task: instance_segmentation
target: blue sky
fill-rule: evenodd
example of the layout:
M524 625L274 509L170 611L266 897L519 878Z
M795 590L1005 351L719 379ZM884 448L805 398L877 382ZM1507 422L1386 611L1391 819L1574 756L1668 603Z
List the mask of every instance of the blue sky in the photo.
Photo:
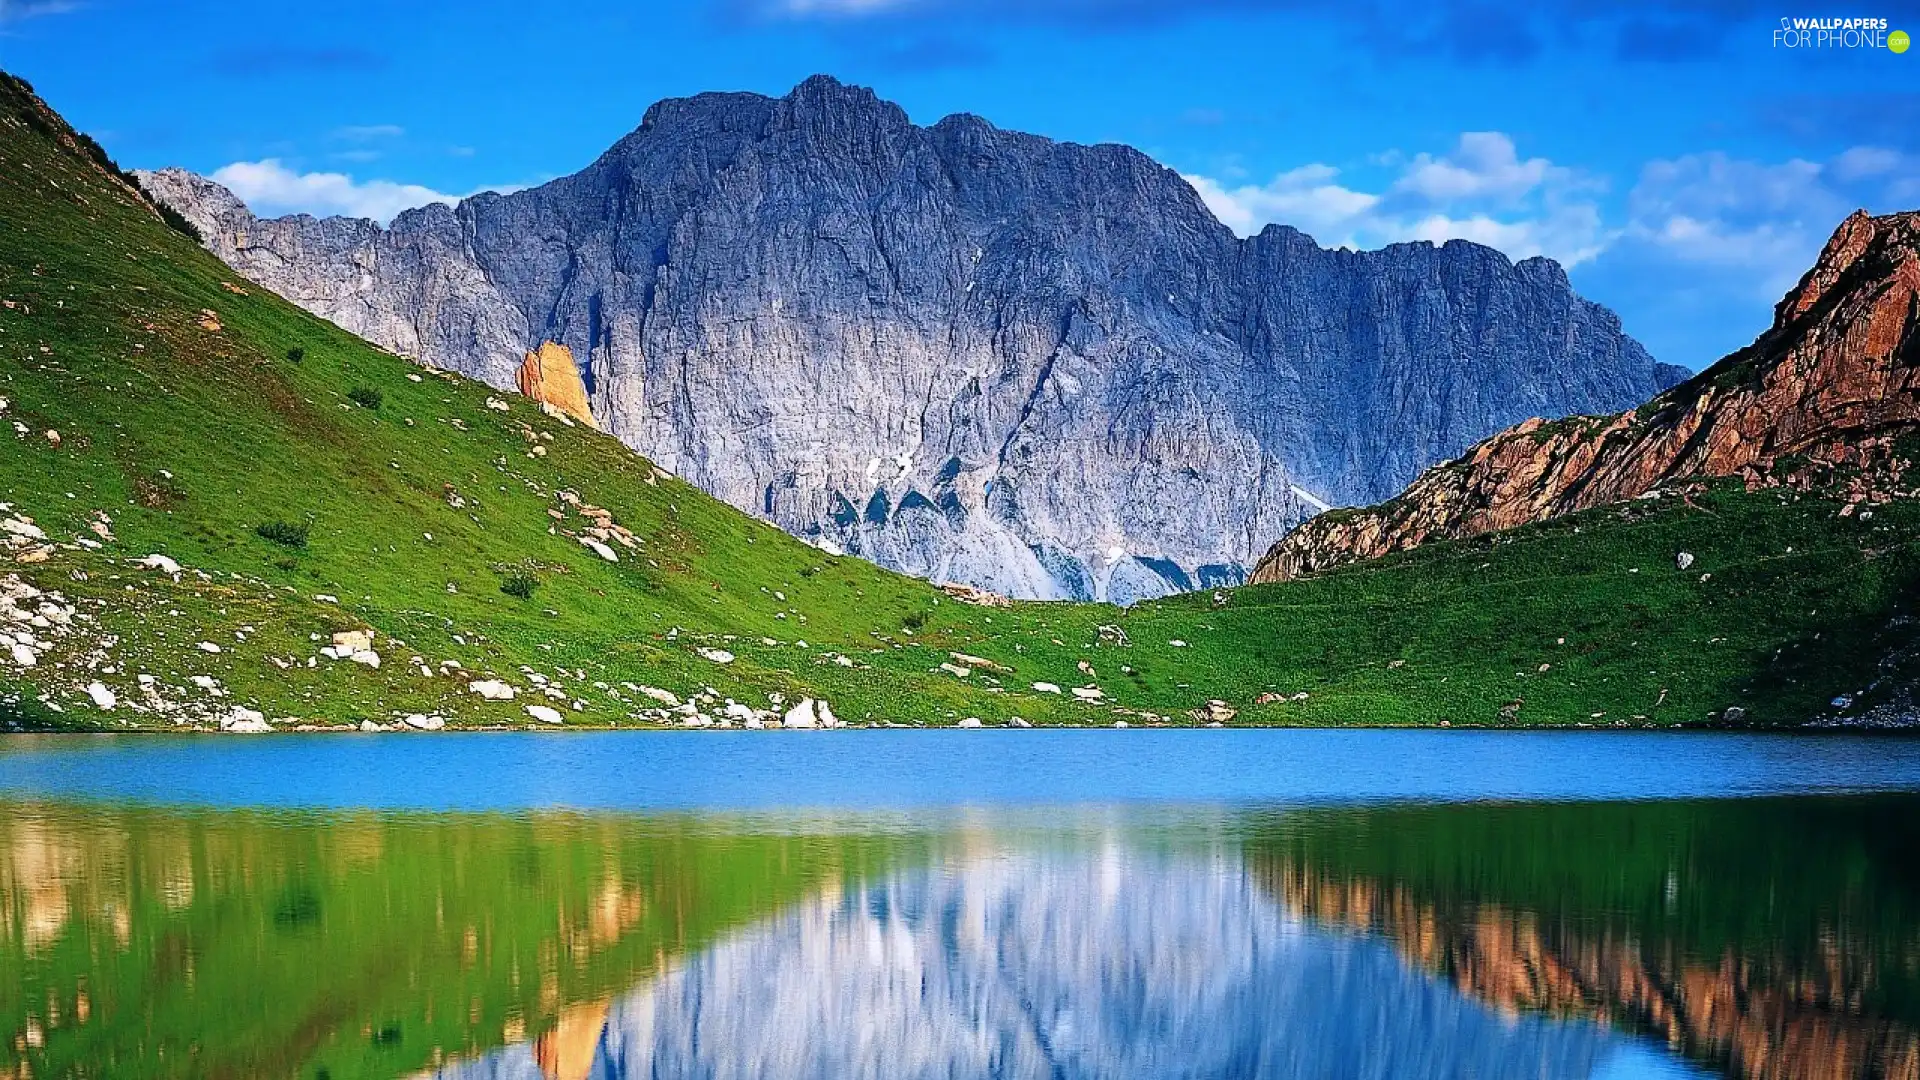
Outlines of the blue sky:
M1577 288L1620 312L1627 328L1662 359L1698 368L1750 340L1847 211L1920 208L1920 50L1776 43L1783 17L1866 17L1920 34L1920 0L1835 9L1829 0L1540 0L1530 5L1416 3L1402 0L594 0L537 6L491 0L208 3L200 0L0 0L0 66L31 80L49 101L131 167L183 166L227 179L259 211L389 215L404 206L492 187L524 186L579 169L637 123L651 101L715 88L781 93L816 71L872 87L925 124L956 111L1065 140L1128 142L1188 176L1225 222L1245 233L1270 220L1298 225L1325 243L1372 247L1399 240L1468 237L1520 257L1545 253L1567 264Z

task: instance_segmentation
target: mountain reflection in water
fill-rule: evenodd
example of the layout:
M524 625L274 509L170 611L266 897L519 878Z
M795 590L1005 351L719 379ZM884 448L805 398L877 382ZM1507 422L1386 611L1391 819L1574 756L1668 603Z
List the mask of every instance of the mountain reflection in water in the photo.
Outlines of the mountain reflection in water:
M1920 796L1627 803L1511 803L1256 810L1150 807L817 816L319 813L178 810L93 804L0 803L0 1077L444 1077L450 1080L940 1077L1565 1077L1688 1076L1920 1079Z
M1407 965L1377 938L1324 931L1295 919L1233 859L1195 860L1107 848L1099 851L971 858L943 868L908 872L864 891L818 897L707 950L609 1009L590 1055L583 1028L443 1071L445 1080L571 1080L664 1077L752 1078L1095 1077L1586 1077L1620 1046L1601 1027L1502 1014Z

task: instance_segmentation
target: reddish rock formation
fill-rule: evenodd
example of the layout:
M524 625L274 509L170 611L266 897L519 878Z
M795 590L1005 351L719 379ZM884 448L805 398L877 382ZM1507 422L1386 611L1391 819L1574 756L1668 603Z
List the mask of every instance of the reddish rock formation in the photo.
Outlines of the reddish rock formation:
M1270 548L1251 577L1254 582L1280 581L1413 547L1432 539L1464 538L1635 498L1671 483L1741 475L1752 487L1779 479L1777 467L1791 463L1800 478L1843 464L1897 477L1905 463L1890 460L1893 439L1920 428L1920 212L1874 218L1858 211L1841 225L1814 266L1777 306L1774 325L1754 343L1634 411L1611 416L1527 421L1426 472L1398 497L1376 507L1328 513L1309 522Z
M537 351L529 352L516 376L516 382L521 394L540 403L544 411L568 417L597 429L590 407L585 386L571 352L567 346L548 341L542 343Z

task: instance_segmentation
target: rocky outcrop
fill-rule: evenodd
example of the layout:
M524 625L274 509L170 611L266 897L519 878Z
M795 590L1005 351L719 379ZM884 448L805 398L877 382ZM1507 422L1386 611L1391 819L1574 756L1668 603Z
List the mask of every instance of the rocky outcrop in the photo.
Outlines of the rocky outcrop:
M580 371L567 346L544 341L537 350L529 351L516 374L516 386L521 394L539 403L543 409L553 414L567 417L597 429Z
M1841 468L1859 477L1849 497L1868 504L1885 499L1909 464L1894 453L1894 440L1920 429L1920 213L1873 217L1858 212L1841 224L1814 266L1777 306L1774 325L1753 344L1632 412L1551 422L1532 419L1423 474L1401 496L1377 507L1322 516L1275 544L1255 570L1253 581L1279 581L1417 546L1431 539L1460 539L1634 498L1675 482L1743 476L1751 486L1781 482L1804 486Z
M717 93L656 103L636 129L585 170L533 189L407 211L385 229L367 220L257 219L219 185L172 169L145 176L146 186L201 227L209 247L244 275L386 348L511 388L525 351L546 340L570 348L600 426L687 480L800 536L915 574L1023 597L1133 598L1238 581L1267 543L1322 507L1386 498L1428 465L1523 417L1620 409L1658 392L1680 373L1654 363L1609 312L1576 296L1559 266L1462 242L1398 245L1375 252L1328 250L1285 226L1242 241L1215 220L1180 176L1126 147L1059 144L958 114L925 128L870 92L816 76L782 98Z

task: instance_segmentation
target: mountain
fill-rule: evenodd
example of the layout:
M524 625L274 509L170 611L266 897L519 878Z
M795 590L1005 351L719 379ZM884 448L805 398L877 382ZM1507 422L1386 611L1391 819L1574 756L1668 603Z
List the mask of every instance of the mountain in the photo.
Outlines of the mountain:
M664 101L588 169L530 190L407 211L386 228L362 220L258 219L218 184L173 169L141 176L143 184L198 225L211 249L239 272L380 346L508 389L525 353L551 340L578 357L599 426L700 488L795 533L906 572L1027 597L1132 599L1239 582L1263 547L1321 507L1385 499L1427 466L1524 417L1625 409L1686 375L1653 361L1608 311L1575 295L1559 266L1462 242L1397 245L1374 253L1325 249L1285 226L1237 240L1178 175L1125 146L1060 144L957 114L925 128L870 92L817 75L781 99L731 92Z
M1192 727L1215 723L1310 725L1653 726L1910 723L1920 671L1920 499L1900 498L1842 517L1844 484L1796 492L1724 482L1682 499L1641 500L1346 567L1297 582L1186 593L1133 605L1028 603L944 589L808 545L709 496L572 415L580 396L558 347L512 358L512 392L418 365L355 337L235 273L20 81L0 78L0 731L703 727L797 724Z
M1552 423L1532 419L1427 472L1399 497L1373 508L1324 515L1275 544L1253 574L1255 582L1284 580L1442 539L1473 536L1726 477L1739 477L1749 488L1780 487L1803 491L1841 478L1848 488L1843 516L1859 511L1863 520L1892 498L1912 494L1908 477L1920 434L1920 212L1873 218L1859 211L1840 225L1815 264L1777 306L1773 326L1751 345L1639 408L1607 417L1576 417Z

